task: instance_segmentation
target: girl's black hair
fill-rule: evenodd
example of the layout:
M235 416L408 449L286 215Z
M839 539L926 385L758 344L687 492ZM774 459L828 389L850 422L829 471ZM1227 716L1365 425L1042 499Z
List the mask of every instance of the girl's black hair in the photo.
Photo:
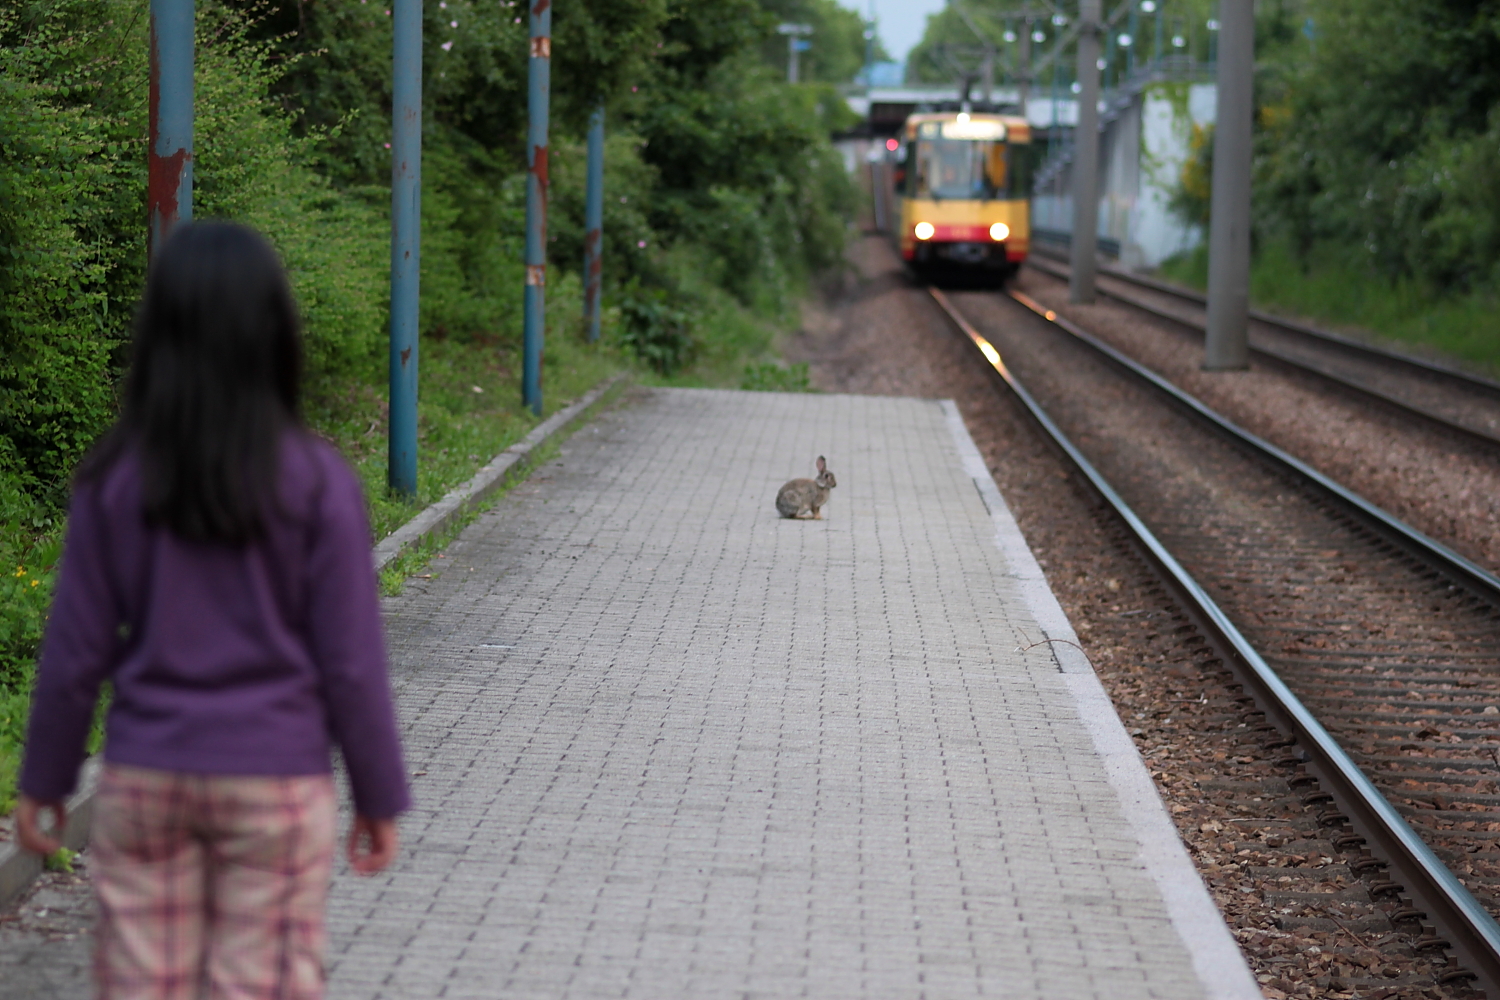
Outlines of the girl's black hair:
M120 422L82 469L81 478L97 477L128 450L140 455L145 517L188 540L239 545L260 534L269 508L275 501L279 448L284 432L299 427L302 350L299 318L286 274L276 253L263 236L244 226L221 222L179 224L152 262L135 325L132 360Z

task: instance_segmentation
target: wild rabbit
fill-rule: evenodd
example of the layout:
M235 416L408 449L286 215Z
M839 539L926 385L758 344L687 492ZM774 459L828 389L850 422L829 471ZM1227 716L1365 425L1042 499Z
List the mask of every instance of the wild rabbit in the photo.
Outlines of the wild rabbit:
M816 479L793 479L780 488L775 503L777 510L783 517L794 518L810 512L813 519L821 519L820 508L828 502L831 489L837 485L834 475L827 470L825 457L819 456L816 463L818 474Z

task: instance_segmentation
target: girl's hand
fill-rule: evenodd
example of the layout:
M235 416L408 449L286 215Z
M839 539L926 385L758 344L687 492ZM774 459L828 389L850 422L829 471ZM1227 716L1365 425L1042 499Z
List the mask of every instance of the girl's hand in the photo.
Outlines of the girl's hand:
M15 810L17 838L23 849L48 857L63 847L59 839L65 827L67 815L65 804L61 801L40 802L22 793ZM51 811L53 819L53 830L50 834L43 831L40 822L42 813Z
M395 857L399 846L396 819L373 819L357 814L350 832L348 843L348 859L352 868L361 875L374 874L386 868Z

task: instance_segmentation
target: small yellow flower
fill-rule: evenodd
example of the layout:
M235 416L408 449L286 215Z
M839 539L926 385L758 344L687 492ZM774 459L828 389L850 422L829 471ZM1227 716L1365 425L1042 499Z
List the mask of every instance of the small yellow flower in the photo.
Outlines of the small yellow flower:
M26 571L24 566L18 566L17 570L14 575L14 576L18 578L26 575Z
M30 585L33 587L39 586L39 580L34 578L30 581Z

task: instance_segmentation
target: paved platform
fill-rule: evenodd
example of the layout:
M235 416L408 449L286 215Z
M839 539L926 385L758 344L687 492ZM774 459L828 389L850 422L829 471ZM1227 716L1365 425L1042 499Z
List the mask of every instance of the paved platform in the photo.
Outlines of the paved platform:
M370 879L339 876L330 906L332 1000L637 998L641 1000L966 998L1251 1000L1261 994L1186 854L1141 762L950 403L894 398L635 389L466 530L428 577L415 579L386 608L398 702L418 804L403 823L406 849L392 871ZM86 998L87 941L68 926L29 935L0 928L0 997ZM809 474L822 453L839 480L822 521L784 521L772 505L783 480ZM38 903L87 920L76 895Z
M1259 991L1184 852L1131 742L1113 713L951 404L897 398L637 389L462 535L431 580L417 580L387 606L394 674L419 805L403 824L408 849L394 871L372 879L340 878L331 910L333 998L678 998L1259 997ZM823 521L779 520L772 501L784 479L808 475L822 453L839 480Z

